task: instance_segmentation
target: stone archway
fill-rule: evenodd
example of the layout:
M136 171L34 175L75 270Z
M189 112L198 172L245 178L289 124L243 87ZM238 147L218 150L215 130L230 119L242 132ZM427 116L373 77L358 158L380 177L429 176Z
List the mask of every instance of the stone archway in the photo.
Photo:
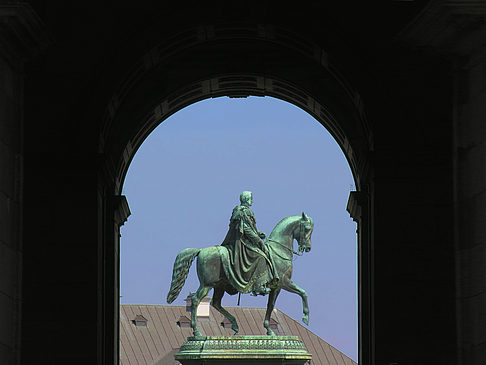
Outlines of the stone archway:
M100 134L100 150L102 158L100 169L99 198L99 212L102 222L99 228L104 259L103 272L116 274L102 276L108 278L103 284L103 336L108 350L113 346L117 354L119 229L129 214L128 203L120 194L124 178L130 163L138 148L154 128L175 112L197 101L217 96L244 97L251 95L275 97L294 104L310 114L330 132L342 149L350 165L358 191L351 194L347 210L358 223L359 349L359 362L370 356L372 305L369 268L371 238L370 191L369 180L371 176L369 154L372 149L372 137L369 130L360 96L343 78L329 60L329 56L319 47L305 38L292 34L286 30L263 26L247 27L225 27L207 26L192 29L177 35L164 44L158 45L145 54L128 74L108 105Z

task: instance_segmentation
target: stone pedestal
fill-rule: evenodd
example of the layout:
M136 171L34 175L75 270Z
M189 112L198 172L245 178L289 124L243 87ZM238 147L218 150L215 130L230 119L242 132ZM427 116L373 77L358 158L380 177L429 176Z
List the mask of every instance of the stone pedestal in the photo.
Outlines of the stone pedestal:
M175 359L179 361L184 365L222 365L230 364L245 365L256 364L275 365L279 364L302 365L311 360L312 355L308 353L303 342L296 336L206 336L204 337L189 337L187 341L182 345L179 352L175 355Z

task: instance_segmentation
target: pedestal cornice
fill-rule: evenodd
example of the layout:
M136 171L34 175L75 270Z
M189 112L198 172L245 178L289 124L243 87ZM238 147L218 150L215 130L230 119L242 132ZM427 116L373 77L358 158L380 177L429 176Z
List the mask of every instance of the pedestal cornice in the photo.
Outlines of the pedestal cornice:
M270 360L273 362L276 360L295 360L302 363L312 359L312 355L307 350L303 342L296 336L207 336L203 337L189 337L187 341L182 345L179 352L175 355L175 359L184 363L184 360L205 360L209 361L228 360L246 360L261 361Z

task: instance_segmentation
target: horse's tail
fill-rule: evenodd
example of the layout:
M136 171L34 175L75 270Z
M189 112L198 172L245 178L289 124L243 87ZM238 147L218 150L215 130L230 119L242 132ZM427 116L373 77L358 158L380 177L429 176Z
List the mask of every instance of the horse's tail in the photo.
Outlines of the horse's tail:
M173 271L171 286L169 292L167 296L167 302L172 303L176 299L180 292L184 284L187 277L193 260L199 253L202 249L192 248L188 248L181 251L177 256L174 264Z

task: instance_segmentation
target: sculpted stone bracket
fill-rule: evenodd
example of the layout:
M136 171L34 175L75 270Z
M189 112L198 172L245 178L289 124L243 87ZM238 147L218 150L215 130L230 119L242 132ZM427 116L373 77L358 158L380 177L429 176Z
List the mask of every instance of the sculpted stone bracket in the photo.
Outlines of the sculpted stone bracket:
M357 191L351 191L349 196L347 205L346 209L349 213L351 217L355 222L359 222L362 216L363 208L366 203L367 198L365 193Z
M129 207L128 202L125 196L123 195L113 196L114 213L115 223L121 226L127 221L127 219L131 214Z

